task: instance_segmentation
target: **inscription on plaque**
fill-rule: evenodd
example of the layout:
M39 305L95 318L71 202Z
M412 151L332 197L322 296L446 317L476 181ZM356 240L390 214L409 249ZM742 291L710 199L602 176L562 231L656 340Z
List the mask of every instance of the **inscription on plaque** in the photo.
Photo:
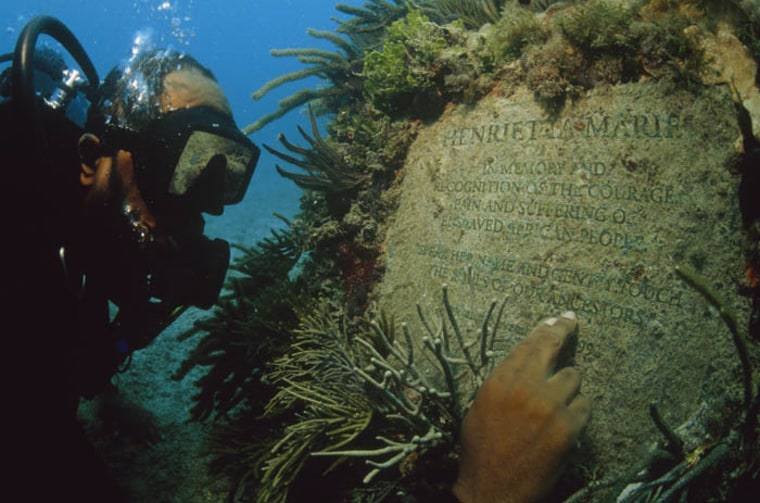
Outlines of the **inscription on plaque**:
M381 304L415 328L417 304L431 313L441 310L441 285L447 283L454 310L473 338L492 299L507 299L504 322L496 341L502 356L542 318L574 309L581 320L577 361L585 375L584 390L594 400L594 425L588 429L597 446L611 448L597 460L607 464L628 462L643 431L651 432L646 410L649 401L671 400L673 417L684 420L692 410L717 391L714 374L723 372L727 380L735 368L730 340L715 336L723 330L719 317L673 273L677 263L698 271L744 314L732 282L742 267L740 218L736 196L738 180L732 170L741 142L733 105L726 89L712 88L695 95L684 92L664 93L652 84L632 84L599 91L573 104L556 120L547 120L528 92L520 91L508 98L488 97L475 106L453 109L421 132L407 157L399 209L387 233L385 252L387 272L378 290Z
M557 124L536 119L444 129L440 139L440 148L477 148L491 143L506 155L497 158L498 153L473 153L470 166L457 166L432 180L432 189L446 200L449 210L438 218L442 236L466 232L492 236L478 238L493 244L501 240L507 245L518 242L536 249L557 244L578 244L593 252L628 256L647 251L652 244L644 233L647 226L642 224L642 206L665 215L680 207L683 193L670 183L643 185L633 176L621 179L614 171L640 169L635 160L610 158L609 144L615 140L658 139L663 142L678 142L684 138L681 115L676 114L626 114L618 118L602 113L565 118ZM626 277L611 275L599 270L584 270L571 262L554 265L543 260L520 258L491 248L481 251L417 242L417 254L431 258L431 276L453 284L466 284L473 287L575 310L582 314L641 325L651 316L640 304L640 299L680 308L684 291L679 285L668 287L643 276L644 272ZM594 151L559 156L570 141L590 143Z

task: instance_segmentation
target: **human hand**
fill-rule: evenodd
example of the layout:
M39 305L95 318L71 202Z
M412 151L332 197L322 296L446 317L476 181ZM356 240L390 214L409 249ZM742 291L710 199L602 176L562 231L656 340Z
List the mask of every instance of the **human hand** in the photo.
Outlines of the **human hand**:
M590 417L590 401L579 394L581 379L579 371L571 366L555 372L558 356L577 326L576 314L569 312L558 318L551 318L538 325L491 373L480 388L472 405L463 422L461 438L463 452L458 478L452 490L462 503L486 502L490 503L533 502L545 497L552 488L565 467L568 454L577 446L579 435Z

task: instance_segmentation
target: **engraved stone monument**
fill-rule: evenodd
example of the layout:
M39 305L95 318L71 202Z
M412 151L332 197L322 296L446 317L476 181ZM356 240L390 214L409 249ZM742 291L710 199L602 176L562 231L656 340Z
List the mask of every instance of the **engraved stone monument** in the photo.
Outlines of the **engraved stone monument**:
M584 376L582 392L592 400L592 416L583 445L603 471L626 468L657 435L648 413L649 404L656 401L667 421L676 426L725 391L738 392L738 361L729 335L718 314L673 271L677 264L695 271L718 291L745 323L747 314L734 282L743 269L741 228L735 168L742 142L735 108L727 86L706 87L695 93L664 88L648 82L597 89L566 107L558 118L550 120L526 89L509 96L488 96L475 105L450 108L434 123L424 127L412 147L402 174L400 206L388 229L384 250L386 274L378 289L380 304L399 321L406 321L417 340L425 333L417 315L417 304L434 324L443 320L442 285L446 284L453 311L467 339L473 343L492 299L506 301L501 327L495 338L499 359L542 319L573 309L580 318L576 363Z

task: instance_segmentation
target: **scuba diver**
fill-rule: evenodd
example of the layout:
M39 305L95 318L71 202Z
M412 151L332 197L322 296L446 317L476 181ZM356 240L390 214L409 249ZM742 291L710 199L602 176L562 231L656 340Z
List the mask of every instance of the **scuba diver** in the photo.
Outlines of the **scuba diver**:
M206 309L215 303L222 287L230 257L228 242L205 237L203 214L220 215L225 206L242 200L258 160L259 149L236 127L228 101L211 72L190 56L171 51L146 51L134 55L124 67L113 69L101 84L93 65L73 34L55 18L43 16L34 19L23 29L13 53L1 58L12 63L0 78L0 120L3 124L2 145L6 175L2 210L7 220L3 302L7 327L15 332L5 352L13 378L8 380L13 413L12 460L18 473L42 484L25 486L26 500L43 501L52 496L64 501L118 501L120 492L76 422L76 411L80 397L116 395L111 379L134 351L144 347L190 305ZM67 68L62 58L52 51L36 48L37 38L44 34L56 39L72 56L82 71Z
M4 175L3 208L4 253L3 296L5 335L6 430L10 439L4 452L11 465L9 493L24 501L128 502L128 498L87 440L75 416L80 397L98 397L118 404L118 394L110 378L129 363L131 353L146 346L190 305L207 309L217 301L229 262L229 244L205 236L203 214L221 215L225 206L238 203L245 194L259 157L259 149L236 127L228 101L211 72L188 55L166 50L139 51L125 64L112 70L102 82L76 37L57 19L42 15L27 23L12 53L0 58L12 64L0 76L0 115ZM578 321L572 312L544 321L497 367L481 388L462 426L463 461L452 493L462 502L535 501L548 494L589 418L589 401L580 395L580 373L571 367L554 372L559 353L574 333ZM35 48L41 33L56 39L82 70L70 69L56 52ZM139 421L140 411L126 412Z

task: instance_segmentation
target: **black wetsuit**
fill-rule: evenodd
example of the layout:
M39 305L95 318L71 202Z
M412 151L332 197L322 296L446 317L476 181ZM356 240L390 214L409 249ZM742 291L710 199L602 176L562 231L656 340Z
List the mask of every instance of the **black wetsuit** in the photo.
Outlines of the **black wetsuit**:
M8 390L3 408L10 449L3 449L10 471L3 469L11 485L3 491L14 501L45 501L108 502L121 500L113 480L86 439L75 418L80 396L92 396L107 388L120 359L109 336L107 299L91 281L83 285L80 271L90 238L82 224L82 188L79 182L79 161L76 142L82 131L63 117L46 111L36 118L17 111L9 99L0 103L2 174L3 261L2 296L4 331L4 383Z

